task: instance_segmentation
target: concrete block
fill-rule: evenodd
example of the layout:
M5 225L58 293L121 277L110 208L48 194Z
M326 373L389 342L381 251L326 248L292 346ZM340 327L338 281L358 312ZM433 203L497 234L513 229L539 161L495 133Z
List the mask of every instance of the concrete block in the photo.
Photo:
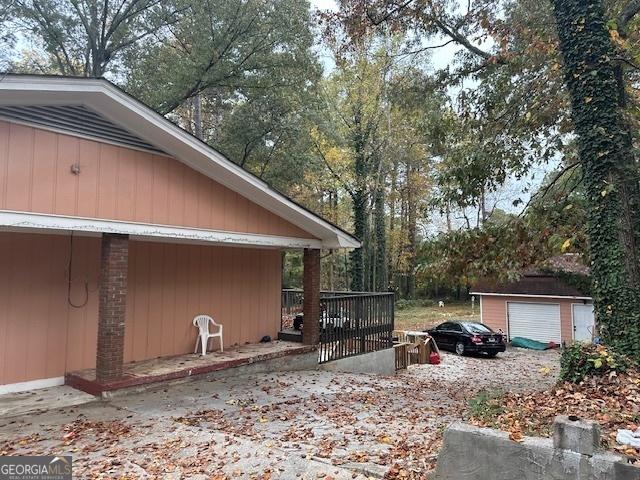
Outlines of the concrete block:
M318 367L322 370L352 373L366 373L384 375L390 376L395 374L395 352L393 348L383 350L345 358L322 364Z
M600 426L595 422L581 419L577 417L569 416L557 416L554 423L553 446L558 449L568 450L585 455L593 456L600 449Z
M443 447L439 455L434 480L627 480L640 480L640 468L626 463L623 457L609 452L596 452L592 455L587 455L566 449L555 448L552 439L525 437L520 443L509 439L508 433L486 428L481 428L461 423L454 423L445 431Z

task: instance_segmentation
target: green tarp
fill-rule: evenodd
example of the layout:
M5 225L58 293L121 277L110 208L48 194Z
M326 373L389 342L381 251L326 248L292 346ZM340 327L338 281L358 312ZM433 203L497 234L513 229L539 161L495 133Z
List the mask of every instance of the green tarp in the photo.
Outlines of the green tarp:
M514 337L511 341L512 346L530 349L537 350L546 350L552 347L547 343L540 342L530 339L519 337Z

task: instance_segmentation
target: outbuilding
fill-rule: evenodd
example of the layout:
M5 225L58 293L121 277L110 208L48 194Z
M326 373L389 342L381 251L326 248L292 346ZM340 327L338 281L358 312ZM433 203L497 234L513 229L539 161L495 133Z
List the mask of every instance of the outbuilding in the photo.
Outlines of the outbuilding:
M592 298L588 292L588 282L589 271L578 254L566 254L551 258L538 267L526 269L516 281L501 283L485 279L474 286L472 294L480 297L481 322L496 330L502 330L510 340L516 337L522 337L542 342L552 342L591 341L595 334L595 322Z

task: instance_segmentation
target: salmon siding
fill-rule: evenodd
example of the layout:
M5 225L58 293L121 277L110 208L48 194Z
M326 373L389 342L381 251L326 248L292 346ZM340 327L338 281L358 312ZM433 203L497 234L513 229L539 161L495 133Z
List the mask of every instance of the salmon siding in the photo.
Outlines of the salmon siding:
M307 232L208 177L169 157L85 139L32 127L0 121L0 210L42 213L227 231L306 238L315 238ZM71 170L77 164L76 174Z

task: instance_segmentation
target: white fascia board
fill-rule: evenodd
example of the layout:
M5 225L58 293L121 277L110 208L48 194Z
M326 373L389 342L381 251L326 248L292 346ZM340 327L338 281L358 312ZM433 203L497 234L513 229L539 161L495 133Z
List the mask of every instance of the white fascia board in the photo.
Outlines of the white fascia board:
M261 180L227 159L221 154L169 121L164 117L127 94L106 80L25 76L7 76L0 81L0 104L82 104L97 111L113 122L120 125L151 144L156 146L191 168L211 178L320 239L324 248L358 248L362 244L357 239L277 192Z
M273 248L300 249L307 248L319 249L323 246L320 240L257 234L221 231L119 221L24 212L6 211L0 211L0 228L9 231L41 231L62 232L67 231L91 233L110 233L130 235L132 239L147 240L171 240L182 242Z
M584 296L573 296L551 295L522 294L507 294L501 293L479 292L470 292L471 295L487 296L510 297L523 297L538 298L561 299L567 299L588 300L592 300L592 297Z

